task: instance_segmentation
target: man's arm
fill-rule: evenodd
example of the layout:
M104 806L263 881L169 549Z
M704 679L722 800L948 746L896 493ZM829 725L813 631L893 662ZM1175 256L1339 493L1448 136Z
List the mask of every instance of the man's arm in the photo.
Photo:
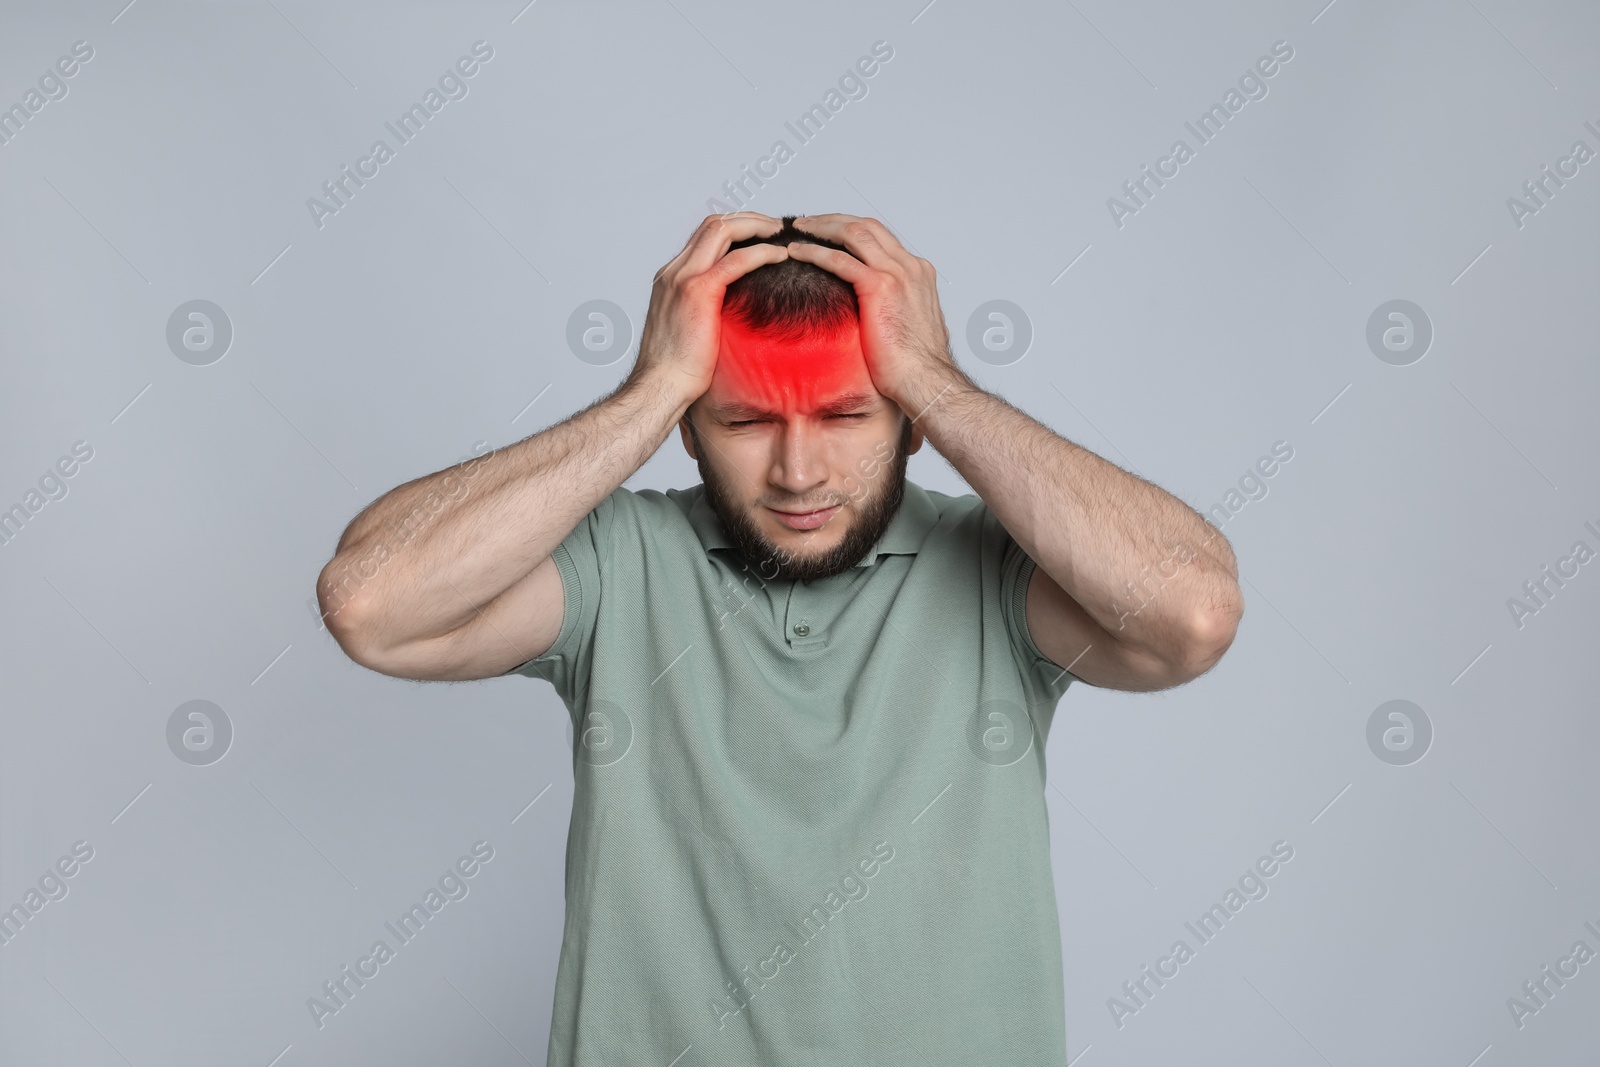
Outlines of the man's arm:
M551 554L586 515L644 464L710 383L718 352L721 302L726 285L756 267L786 258L786 247L762 244L728 252L735 240L776 232L782 221L754 212L706 217L680 254L657 272L636 363L627 380L610 395L568 419L505 449L397 487L370 505L350 524L317 581L318 598L330 631L349 657L379 673L424 680L463 680L496 676L547 651L561 632L565 592Z
M1027 592L1027 621L1036 645L1052 660L1094 686L1149 691L1179 685L1208 670L1230 646L1243 611L1235 555L1222 535L1182 501L1064 439L971 381L952 361L932 264L907 252L879 221L845 215L799 217L796 226L844 244L853 254L796 242L789 254L831 270L855 285L860 305L863 352L877 388L915 419L924 434L975 490L1037 566Z
M572 417L522 441L462 465L406 483L375 501L350 524L316 586L329 631L351 659L381 673L422 680L461 680L496 676L548 650L563 622L563 588L550 554L588 512L632 474L663 442L688 404L645 379L631 382Z
M1161 689L1184 683L1213 667L1232 642L1243 607L1234 553L1218 530L1173 495L1061 437L1000 398L983 391L954 366L906 385L896 403L919 417L924 434L980 496L1037 565L1027 592L1027 621L1036 645L1051 659L1092 685L1129 690Z

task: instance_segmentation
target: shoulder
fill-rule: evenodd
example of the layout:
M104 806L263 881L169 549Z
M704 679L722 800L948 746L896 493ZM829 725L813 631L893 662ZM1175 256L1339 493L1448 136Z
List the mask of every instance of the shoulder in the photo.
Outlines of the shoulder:
M907 494L909 499L913 489L927 498L942 520L965 518L982 505L982 499L972 492L954 495L918 486L907 480Z
M694 485L684 490L630 490L625 484L611 491L611 498L619 508L659 515L669 515L676 511L678 515L688 515L694 503L706 486Z
M919 487L907 481L907 499L911 499L913 487L926 500L932 513L938 516L933 530L938 536L990 543L1002 541L1009 536L998 517L976 493L951 494Z
M719 525L703 495L703 485L697 484L687 489L617 488L602 503L604 533L623 551L647 550L652 547L667 550L679 545L693 547L707 543L718 544Z
M629 513L661 519L681 518L686 520L692 512L695 504L703 495L703 485L697 484L687 489L673 488L662 490L651 488L632 489L626 486L620 486L605 499L619 513Z

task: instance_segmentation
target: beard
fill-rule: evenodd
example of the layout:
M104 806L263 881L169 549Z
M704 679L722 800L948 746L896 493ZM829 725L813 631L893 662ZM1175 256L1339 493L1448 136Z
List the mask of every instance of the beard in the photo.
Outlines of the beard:
M878 543L898 512L903 499L912 426L909 417L903 417L903 430L893 461L880 467L878 478L867 480L870 492L844 502L829 524L844 518L853 519L838 544L817 556L799 556L800 548L788 549L776 544L763 534L750 514L743 510L728 483L705 459L708 453L690 423L691 434L696 442L697 462L707 501L723 525L736 550L763 580L811 582L837 576L855 566Z

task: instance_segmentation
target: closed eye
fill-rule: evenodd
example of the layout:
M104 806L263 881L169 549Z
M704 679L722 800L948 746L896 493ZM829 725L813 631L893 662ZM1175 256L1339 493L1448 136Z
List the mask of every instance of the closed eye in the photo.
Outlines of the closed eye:
M835 413L826 417L830 418L861 419L871 417L871 413ZM753 424L757 422L767 420L741 420L728 423L729 427L741 427Z

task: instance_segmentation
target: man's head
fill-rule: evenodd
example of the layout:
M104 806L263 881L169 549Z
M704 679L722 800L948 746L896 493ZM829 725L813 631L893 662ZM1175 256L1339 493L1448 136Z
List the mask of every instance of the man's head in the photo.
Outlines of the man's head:
M735 546L763 579L813 581L843 573L862 559L884 534L903 498L907 457L921 447L922 435L895 403L875 390L860 346L858 302L852 284L813 264L789 259L756 268L728 285L723 302L718 360L709 390L690 406L680 426L684 447L698 463L707 498ZM758 243L788 244L799 239L848 252L842 245L794 230L790 215L777 235L734 242L730 250ZM800 520L796 514L837 507L836 511Z

